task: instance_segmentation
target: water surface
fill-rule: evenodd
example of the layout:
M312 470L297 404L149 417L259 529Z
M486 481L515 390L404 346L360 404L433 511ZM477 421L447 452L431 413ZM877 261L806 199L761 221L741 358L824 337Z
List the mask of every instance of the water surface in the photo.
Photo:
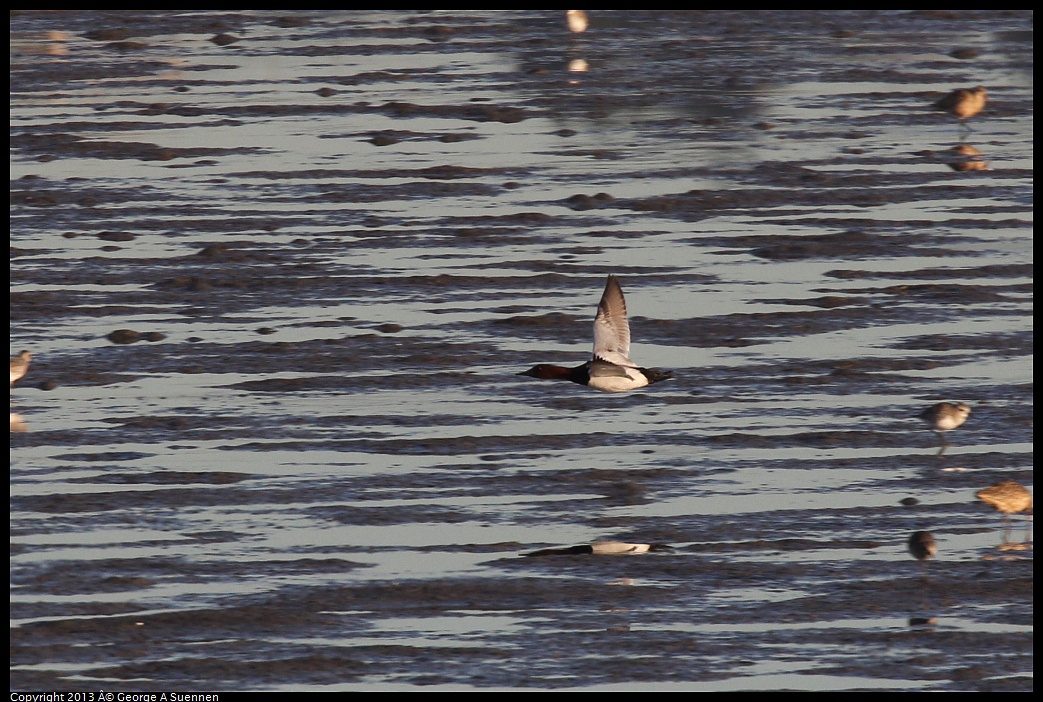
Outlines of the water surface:
M11 351L32 350L34 363L11 397L27 431L11 434L11 688L17 690L400 690L404 689L761 690L1032 690L1032 555L1021 517L1003 549L1000 516L973 498L976 490L1008 478L1032 487L1032 16L1030 11L594 11L586 34L569 34L560 11L14 12L11 18ZM637 362L675 372L672 380L621 396L516 375L535 362L579 363L589 357L592 314L608 273L619 275L628 301ZM602 539L670 543L674 552L625 557L522 558L530 550ZM967 132L929 104L953 88L987 85L991 102ZM974 410L943 451L915 415L939 400L968 402ZM933 531L940 553L924 572L904 547L912 531Z

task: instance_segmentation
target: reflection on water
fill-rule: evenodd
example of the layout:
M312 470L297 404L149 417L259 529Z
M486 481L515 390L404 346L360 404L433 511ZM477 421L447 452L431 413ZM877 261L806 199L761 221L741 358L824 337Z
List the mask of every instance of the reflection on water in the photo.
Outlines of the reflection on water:
M11 517L11 689L588 689L1031 689L1032 549L997 551L999 525L973 494L1005 479L1032 487L1032 104L1030 11L596 11L582 34L558 11L61 11L11 13L11 350L32 349L32 369L11 391ZM534 383L515 374L546 358L574 366L590 358L591 290L613 272L624 282L638 356L675 371L671 382L612 396L569 383ZM960 83L988 86L989 106L974 118L975 147L958 140L953 118L924 108ZM941 458L916 414L947 397L975 408ZM622 557L521 558L534 550L600 542L673 545L673 551ZM907 550L909 533L929 530L941 544L926 586ZM622 658L656 658L655 667L613 665ZM877 664L882 636L890 654L886 672ZM954 59L954 48L974 45L978 55Z
M976 148L966 144L961 144L952 148L951 152L956 155L957 160L948 163L951 169L958 172L975 171L985 171L989 170L988 164L984 159L983 153Z

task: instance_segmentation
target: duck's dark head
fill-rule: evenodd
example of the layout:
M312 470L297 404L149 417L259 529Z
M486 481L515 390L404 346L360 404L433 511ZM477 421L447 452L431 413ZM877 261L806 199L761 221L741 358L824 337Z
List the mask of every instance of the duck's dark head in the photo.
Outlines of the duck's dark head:
M543 379L558 379L567 378L570 371L570 369L551 364L538 364L527 370L518 374L521 375Z

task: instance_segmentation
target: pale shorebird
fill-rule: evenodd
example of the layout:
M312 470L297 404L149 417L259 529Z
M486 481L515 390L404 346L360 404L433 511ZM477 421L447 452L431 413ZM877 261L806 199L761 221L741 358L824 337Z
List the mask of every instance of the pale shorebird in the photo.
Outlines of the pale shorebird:
M630 343L630 331L625 300L616 275L609 275L595 318L593 352L591 360L579 366L571 368L550 364L539 364L519 374L542 379L566 380L606 392L623 392L643 387L670 378L673 374L669 371L642 368L629 359Z
M10 381L11 385L26 375L32 358L31 352L23 350L18 357L10 359Z
M673 547L663 544L652 544L603 541L569 547L545 549L523 554L526 557L533 557L567 555L583 555L587 554L604 555L621 555L665 551L670 551Z
M933 103L933 107L938 110L944 111L957 117L962 127L969 129L965 121L981 112L985 107L987 100L987 90L981 86L968 89L957 89Z
M589 27L589 21L587 15L583 10L566 10L566 23L570 31L574 33L582 33Z
M924 410L919 416L927 425L939 435L942 449L939 455L943 452L947 444L944 433L959 427L965 422L971 411L971 407L964 403L956 403L940 402Z
M1010 515L1021 512L1026 512L1031 520L1033 502L1031 493L1024 487L1013 481L1005 481L976 492L978 498L1004 515L1004 543L1008 540L1011 523Z

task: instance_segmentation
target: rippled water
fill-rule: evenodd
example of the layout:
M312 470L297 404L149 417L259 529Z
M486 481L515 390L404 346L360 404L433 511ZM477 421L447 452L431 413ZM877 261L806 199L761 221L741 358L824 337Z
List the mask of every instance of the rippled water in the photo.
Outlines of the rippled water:
M1032 551L1021 515L1003 548L1000 516L973 498L975 490L1009 478L1032 488L1032 19L1031 11L593 12L587 33L570 35L559 12L17 12L11 15L11 353L31 349L34 363L10 399L26 430L11 433L11 689L22 690L255 689L1032 690ZM675 379L621 396L516 375L536 362L579 363L589 357L591 318L608 272L620 276L630 311L635 361L674 372ZM671 543L673 552L621 557L521 558L526 551L605 539ZM951 88L987 85L991 103L965 130L929 105ZM967 401L974 410L943 451L915 415L938 400ZM910 532L926 529L938 539L939 556L923 570L905 551Z

